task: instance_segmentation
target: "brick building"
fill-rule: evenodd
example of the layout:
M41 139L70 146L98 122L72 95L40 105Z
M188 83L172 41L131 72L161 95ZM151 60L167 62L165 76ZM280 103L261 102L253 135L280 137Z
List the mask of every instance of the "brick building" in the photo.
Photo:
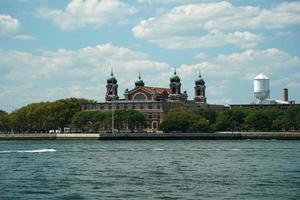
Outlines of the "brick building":
M217 111L223 111L225 106L221 105L207 104L206 100L205 91L206 88L205 83L200 73L198 77L195 81L195 94L193 100L188 100L188 96L186 91L181 92L181 81L175 70L173 75L170 78L170 83L168 88L160 87L145 86L145 84L140 75L135 83L135 87L132 90L126 89L124 93L124 99L120 99L118 95L118 86L117 81L112 72L110 77L107 80L105 102L84 105L82 109L85 110L97 110L101 112L105 112L122 109L133 109L142 112L146 115L148 123L147 129L155 131L157 130L159 125L163 120L164 116L170 109L178 107L189 110L200 108L211 108Z

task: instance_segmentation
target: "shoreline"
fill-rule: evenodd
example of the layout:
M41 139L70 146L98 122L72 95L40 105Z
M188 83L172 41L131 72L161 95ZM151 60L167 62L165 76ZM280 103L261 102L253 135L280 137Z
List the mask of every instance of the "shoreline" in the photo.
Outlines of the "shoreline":
M0 140L238 140L257 139L270 140L274 139L279 140L300 140L300 132L216 132L214 133L118 133L114 134L108 133L54 133L51 134L47 133L13 133L15 134L7 133L0 133Z

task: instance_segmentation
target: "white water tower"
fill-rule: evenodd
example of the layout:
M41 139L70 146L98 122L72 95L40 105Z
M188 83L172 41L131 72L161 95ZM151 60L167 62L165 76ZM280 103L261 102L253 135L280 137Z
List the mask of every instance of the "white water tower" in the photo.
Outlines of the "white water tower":
M261 104L265 102L265 100L270 98L269 80L269 78L263 74L261 73L255 77L254 80L254 96L257 104Z

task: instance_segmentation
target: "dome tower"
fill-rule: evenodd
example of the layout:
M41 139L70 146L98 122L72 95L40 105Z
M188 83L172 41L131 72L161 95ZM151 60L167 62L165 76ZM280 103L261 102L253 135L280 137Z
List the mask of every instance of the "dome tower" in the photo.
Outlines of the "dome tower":
M202 103L206 104L206 100L205 91L206 88L204 79L202 77L200 72L199 71L199 75L198 77L195 81L195 95L194 99L195 103Z
M171 92L168 97L168 100L171 101L186 101L187 99L187 95L185 91L184 96L181 92L181 81L178 75L177 74L176 69L175 67L174 73L170 78L170 83L169 85Z
M139 75L138 79L135 83L135 87L143 87L145 85L143 80L141 79L140 72Z
M114 77L113 72L111 69L111 76L107 79L106 92L106 98L105 96L106 101L112 101L117 100L119 99L118 94L118 90L117 92L118 88L117 79Z

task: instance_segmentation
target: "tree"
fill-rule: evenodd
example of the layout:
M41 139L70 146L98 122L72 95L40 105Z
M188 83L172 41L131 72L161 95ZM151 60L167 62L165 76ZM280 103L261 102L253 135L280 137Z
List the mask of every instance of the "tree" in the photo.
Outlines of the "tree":
M225 131L239 131L245 129L245 123L246 111L242 109L230 109L232 110L227 110L220 114L217 119L216 123L216 127L218 130Z
M84 131L97 131L101 129L106 130L111 130L112 126L112 114L111 112L107 112L103 113L98 111L82 111L75 114L72 119L72 127L75 127L80 129ZM129 128L132 132L136 129L145 128L147 125L147 121L146 116L142 113L138 111L132 110L118 110L114 112L114 118L115 128L119 130L125 129Z
M211 132L211 128L208 120L207 120L203 118L201 118L193 120L189 129L189 132L193 132L197 133L202 132Z
M129 130L131 130L131 132L133 132L135 128L146 128L147 126L147 120L146 115L138 111L132 110L126 110L127 116L126 115L127 121L124 122L127 122Z
M196 111L183 111L183 110L179 108L175 108L170 110L165 117L163 122L161 124L159 128L165 132L210 132L213 130L211 126L211 122L214 122L216 119L216 114L213 112L200 109Z
M216 111L210 108L205 109L201 108L195 111L195 113L199 115L202 118L206 119L209 123L211 125L215 123L217 118L217 116L218 116Z
M246 118L246 122L249 126L251 130L258 131L269 131L272 124L272 121L268 115L264 110L257 110L250 112Z
M159 128L165 132L174 132L172 131L181 132L186 132L189 130L190 124L190 118L189 120L190 115L186 112L179 108L173 108L175 109L171 109L164 118L164 120L161 124Z
M10 126L9 124L8 113L7 114L4 110L0 110L0 132L3 131L8 131Z
M290 106L286 111L283 117L282 122L283 120L283 125L286 130L299 130L300 126L300 106Z
M58 100L54 102L49 102L33 103L16 110L9 114L9 119L12 128L16 131L46 131L50 129L57 129L61 128L62 129L70 124L72 119L73 115L81 110L81 105L85 104L94 102L95 101L83 99L70 98Z

